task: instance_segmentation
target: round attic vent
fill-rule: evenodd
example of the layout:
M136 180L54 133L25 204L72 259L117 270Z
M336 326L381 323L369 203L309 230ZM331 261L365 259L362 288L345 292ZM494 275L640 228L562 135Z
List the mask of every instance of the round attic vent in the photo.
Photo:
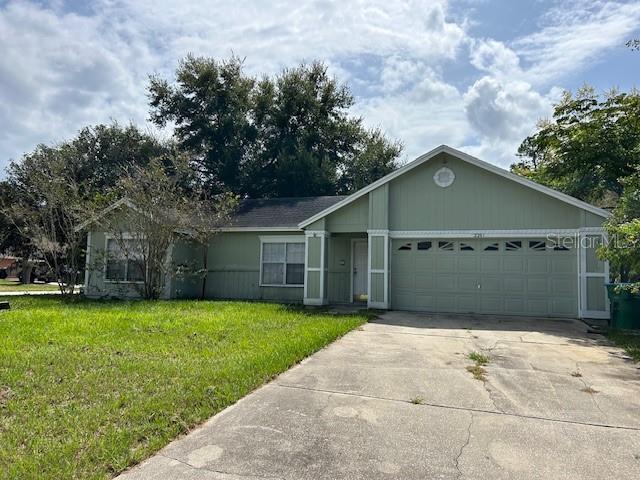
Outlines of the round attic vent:
M434 180L437 185L444 188L449 186L453 183L455 179L455 175L452 170L446 167L441 167L434 175Z

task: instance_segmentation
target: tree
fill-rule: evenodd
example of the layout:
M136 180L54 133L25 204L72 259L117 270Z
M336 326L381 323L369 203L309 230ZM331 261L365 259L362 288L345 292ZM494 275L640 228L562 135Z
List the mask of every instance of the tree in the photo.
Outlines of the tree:
M517 152L523 160L511 168L515 172L584 200L610 207L622 193L623 187L621 180L634 172L640 161L640 93L636 91L625 93L612 91L602 97L598 96L591 87L583 87L575 96L567 92L555 107L552 121L540 123L538 132L524 140Z
M610 262L612 276L617 280L623 282L640 282L640 166L635 173L622 180L624 190L612 217L608 221L605 226L609 237L607 244L601 247L598 252L601 258Z
M157 76L150 77L149 92L152 122L163 127L169 122L175 123L174 134L182 149L195 154L192 166L201 176L210 192L218 193L227 189L241 191L241 171L249 147L255 140L255 128L250 122L251 97L255 83L254 79L243 75L241 59L234 57L221 63L213 59L196 57L189 55L180 64L176 72L177 85L173 85Z
M199 191L193 173L187 166L183 156L153 159L146 166L132 165L118 183L115 189L116 194L122 197L121 206L115 213L101 215L94 211L95 222L117 243L118 257L110 258L110 252L105 252L107 262L128 262L139 282L134 284L140 296L147 299L158 299L163 293L169 276L177 273L180 268L171 262L170 253L172 245L181 238L191 239L202 245L204 250L204 266L188 273L199 273L203 279L203 293L206 286L207 267L206 260L209 240L227 219L235 205L235 197L223 193L214 198L209 198ZM105 257L94 259L99 264L104 263ZM185 190L184 184L191 184L190 190Z
M23 249L23 281L30 282L30 269L24 267L31 253L36 253L55 275L62 294L72 294L79 278L84 244L84 235L76 229L83 219L83 208L79 193L80 189L77 180L77 172L67 160L72 152L68 152L68 147L62 148L53 154L41 146L31 155L26 155L21 163L12 163L9 168L9 184L14 197L11 205L6 207L4 212L22 238L28 239L29 249ZM47 151L47 162L38 162L43 151Z
M180 146L193 154L194 166L203 178L210 192L215 193L228 190L241 196L262 197L303 196L343 193L359 182L351 177L356 174L371 178L395 168L401 145L387 140L380 131L368 131L362 126L362 119L348 115L354 99L348 88L329 76L326 66L317 62L285 70L275 77L265 77L258 81L243 72L242 61L236 57L221 62L211 59L188 56L177 68L175 85L158 77L151 77L149 88L152 121L162 126L172 121L176 126L174 134ZM381 159L371 157L376 150L385 156Z

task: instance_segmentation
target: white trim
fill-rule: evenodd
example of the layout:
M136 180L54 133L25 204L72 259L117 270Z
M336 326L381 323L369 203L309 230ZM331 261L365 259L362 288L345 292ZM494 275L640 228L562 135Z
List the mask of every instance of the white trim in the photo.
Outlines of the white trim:
M368 304L368 308L379 309L385 310L388 309L388 304L385 302L369 302Z
M116 209L119 207L124 205L140 213L140 211L133 203L129 198L123 197L109 206L104 209L96 215L82 223L73 230L77 232L82 230L95 221L99 218Z
M380 229L378 230L368 230L368 294L367 303L369 308L373 308L388 309L389 305L389 230ZM383 269L374 269L371 267L372 247L372 238L381 237L383 240ZM383 302L371 301L371 276L374 274L382 274L383 278Z
M363 243L367 244L368 240L367 238L351 238L350 273L350 303L354 303L354 285L355 277L354 279L355 253L355 243ZM368 290L366 293L367 297L369 293Z
M610 217L611 213L592 205L517 175L446 145L441 145L418 157L409 163L354 193L345 199L299 223L298 227L303 228L339 209L353 202L371 191L428 161L440 153L446 153L481 168L555 198L564 202L595 214L604 218Z
M260 254L259 287L297 288L304 288L306 297L306 285L307 257L308 247L304 236L286 236L259 236L260 244ZM266 243L271 243L284 244L285 246L284 252L283 273L283 284L267 284L262 282L263 264L263 245ZM305 245L303 279L303 284L286 284L286 267L287 263L286 259L287 253L287 244L301 244Z
M325 299L325 285L326 275L325 256L325 252L327 240L325 235L321 235L320 238L321 245L320 252L320 275L319 296L322 301L326 300Z
M372 254L371 241L371 236L368 236L367 241L367 299L367 305L369 309L371 302L371 258Z
M580 318L610 319L610 305L606 289L604 285L609 282L609 261L603 261L603 272L587 272L586 249L582 247L582 239L588 236L600 236L603 241L607 240L605 231L596 231L591 228L581 229L580 237L578 242L579 248L579 264L578 264L580 300L579 309ZM596 311L588 310L587 304L588 300L587 295L587 278L603 278L603 290L605 311Z
M330 232L323 230L305 230L305 236L310 237L316 237L320 236L324 237L328 237L330 236Z
M311 298L305 297L303 301L304 306L305 305L314 306L319 306L326 305L327 303L324 299L318 298Z
M389 245L390 243L388 234L384 236L384 264L384 292L383 296L386 307L384 308L388 308L389 302L389 281L390 277L389 260Z
M303 293L303 303L306 304L306 300L308 296L308 275L309 269L308 264L309 264L308 260L309 246L309 237L305 236L305 245L304 266L304 270ZM262 251L262 244L261 247Z
M441 230L389 231L389 236L394 239L432 238L519 238L523 237L534 238L544 238L548 236L575 236L580 233L580 229L522 229L520 230Z
M305 243L305 237L302 235L291 236L289 235L283 235L265 236L261 235L259 238L261 243Z
M86 296L88 290L90 273L91 263L91 252L92 232L88 230L87 237L87 245L85 255L85 264L84 293Z
M117 280L107 279L107 275L108 251L108 241L112 239L117 239L119 238L123 240L137 239L138 237L128 232L124 232L119 235L105 234L104 256L103 269L103 283L110 284L144 284L146 281L136 281L126 280L128 272L128 262L125 263L125 280ZM145 272L145 276L146 274L149 272Z
M219 232L283 232L298 232L302 233L301 229L297 227L222 227L222 228L214 229Z

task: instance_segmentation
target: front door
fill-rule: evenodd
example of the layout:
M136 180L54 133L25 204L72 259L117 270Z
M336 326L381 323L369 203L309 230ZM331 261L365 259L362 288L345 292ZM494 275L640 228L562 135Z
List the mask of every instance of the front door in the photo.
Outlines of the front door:
M352 249L353 260L352 264L353 268L352 291L353 289L352 301L360 302L361 301L366 301L368 296L367 280L368 258L368 249L367 240L355 241L353 244L353 251Z

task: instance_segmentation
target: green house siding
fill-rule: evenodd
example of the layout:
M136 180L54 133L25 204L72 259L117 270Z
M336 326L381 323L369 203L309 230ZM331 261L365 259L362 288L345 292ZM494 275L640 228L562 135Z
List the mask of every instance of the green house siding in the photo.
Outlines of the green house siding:
M362 232L367 230L369 219L369 202L367 195L355 201L349 205L334 212L326 217L327 223L327 230L333 233L348 232ZM309 227L309 231L315 228Z
M106 241L108 234L101 230L92 230L88 239L89 261L88 268L89 272L87 285L85 287L85 296L92 298L115 297L120 298L136 298L140 296L140 286L129 282L112 282L105 279ZM127 229L123 226L123 230Z
M443 153L390 182L390 230L490 230L555 228L559 229L578 228L584 222L582 210L522 185L447 154ZM436 185L433 179L434 173L444 165L455 173L455 181L449 187L443 188Z
M254 232L223 232L212 238L208 250L208 273L205 292L205 298L227 298L268 300L290 302L301 302L303 297L303 287L260 287L260 236L281 236L292 237L291 233L283 234L267 232L258 233ZM187 276L175 279L174 295L178 298L194 298L200 295L202 284L202 276ZM174 249L174 262L184 261L202 267L202 247L189 242L185 242ZM304 243L304 236L301 232L297 237Z

